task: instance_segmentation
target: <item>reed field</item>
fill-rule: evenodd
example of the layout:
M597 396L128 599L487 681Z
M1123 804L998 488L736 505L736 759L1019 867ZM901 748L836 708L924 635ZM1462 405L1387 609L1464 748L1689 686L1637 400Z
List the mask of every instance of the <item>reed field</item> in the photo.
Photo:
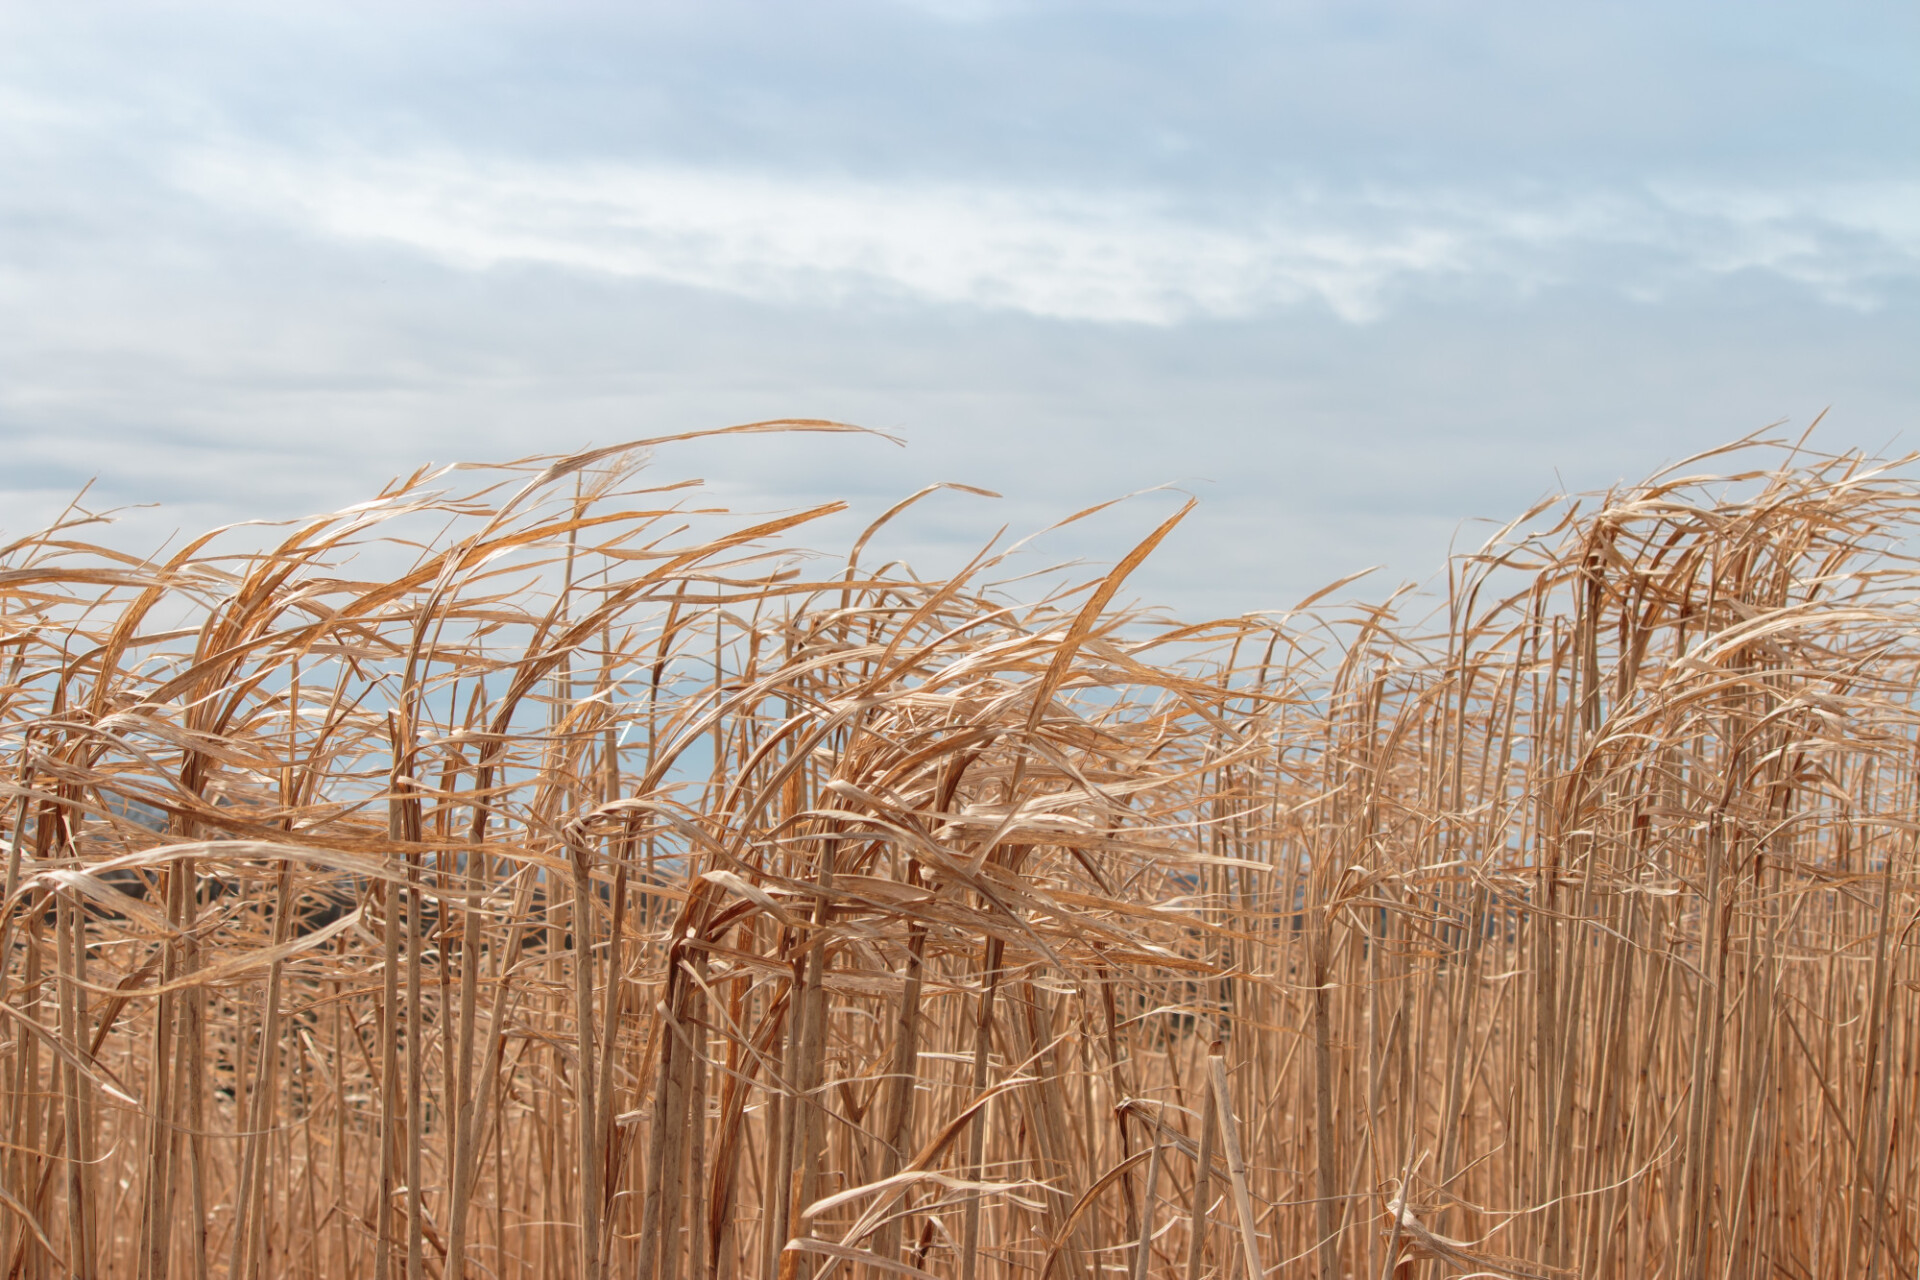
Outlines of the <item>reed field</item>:
M1033 554L995 545L951 577L922 578L889 556L886 518L849 546L797 556L826 507L779 516L732 516L678 477L673 442L413 476L337 515L126 552L78 509L0 558L0 753L7 855L0 994L0 1270L6 1277L757 1280L1522 1277L1911 1277L1920 1265L1920 566L1920 489L1902 464L1751 440L1628 488L1530 510L1426 590L1356 605L1344 585L1290 613L1178 622L1133 606L1127 579L1181 519L1146 515L1106 564L1035 575ZM844 429L785 422L735 432Z

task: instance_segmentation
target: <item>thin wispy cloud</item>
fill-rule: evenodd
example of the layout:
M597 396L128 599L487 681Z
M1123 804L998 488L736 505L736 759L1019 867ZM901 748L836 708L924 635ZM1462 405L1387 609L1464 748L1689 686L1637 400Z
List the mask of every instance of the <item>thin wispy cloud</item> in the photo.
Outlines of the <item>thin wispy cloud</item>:
M776 303L836 303L861 294L1006 310L1055 319L1162 324L1250 315L1314 303L1351 322L1376 319L1409 289L1524 292L1603 277L1634 296L1652 297L1688 278L1754 269L1804 284L1829 302L1872 307L1883 285L1920 276L1920 182L1772 190L1676 184L1577 192L1371 187L1346 191L1324 185L1199 216L1158 193L851 179L632 162L545 164L447 151L410 155L314 155L238 147L192 153L175 166L176 180L205 200L334 239L391 244L464 269L530 264L678 284Z
M774 302L832 302L865 291L938 304L966 304L1059 319L1167 323L1318 300L1350 320L1375 315L1394 280L1466 269L1466 245L1455 229L1413 221L1360 232L1307 210L1284 220L1237 228L1182 218L1149 193L1094 193L999 186L876 182L639 164L544 166L454 155L325 159L236 151L194 156L179 168L180 181L208 200L285 220L333 238L391 243L464 268L529 263L681 284Z

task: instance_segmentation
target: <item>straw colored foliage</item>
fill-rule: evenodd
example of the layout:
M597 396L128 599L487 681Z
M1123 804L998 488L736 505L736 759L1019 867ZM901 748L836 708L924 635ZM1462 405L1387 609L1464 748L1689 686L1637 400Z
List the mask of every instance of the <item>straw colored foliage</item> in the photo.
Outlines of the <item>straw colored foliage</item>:
M838 558L790 553L817 510L749 520L715 510L635 448L411 477L355 509L292 526L232 528L143 558L93 544L84 512L5 548L0 563L0 742L7 856L0 989L0 1275L31 1277L634 1277L640 1280L1155 1277L1900 1277L1920 1264L1920 1024L1915 1024L1920 608L1908 559L1920 494L1897 468L1750 442L1697 470L1525 515L1428 595L1186 625L1124 609L1124 582L1180 515L1104 571L1024 578L999 549L937 581L885 560L886 520Z

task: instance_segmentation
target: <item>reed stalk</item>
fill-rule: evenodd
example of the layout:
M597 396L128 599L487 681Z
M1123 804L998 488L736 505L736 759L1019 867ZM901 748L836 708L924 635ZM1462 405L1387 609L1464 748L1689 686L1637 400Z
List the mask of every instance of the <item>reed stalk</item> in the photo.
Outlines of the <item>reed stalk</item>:
M885 553L900 518L968 495L929 489L883 513L825 573L795 545L835 504L749 519L655 473L676 439L398 480L367 503L278 532L226 529L152 558L86 541L82 513L0 550L0 840L0 1274L160 1280L297 1276L687 1280L1237 1276L1896 1277L1920 1268L1919 1074L1920 876L1910 820L1920 789L1920 493L1904 463L1755 441L1605 494L1543 504L1451 564L1434 596L1319 597L1291 613L1181 622L1119 603L1126 578L1181 521L1166 518L1107 571L1022 576L1024 553L989 546L955 575L924 578ZM784 422L732 434L842 427Z

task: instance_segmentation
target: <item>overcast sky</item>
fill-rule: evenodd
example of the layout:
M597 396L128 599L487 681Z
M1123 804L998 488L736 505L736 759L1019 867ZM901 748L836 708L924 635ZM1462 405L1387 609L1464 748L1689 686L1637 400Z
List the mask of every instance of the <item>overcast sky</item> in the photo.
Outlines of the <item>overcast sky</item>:
M943 497L901 531L901 545L932 562L1008 523L1022 533L1089 502L1170 483L1204 503L1138 581L1140 593L1197 613L1282 608L1326 580L1380 562L1393 582L1430 577L1448 546L1556 488L1605 486L1778 420L1797 428L1829 406L1828 446L1912 447L1920 395L1920 10L1896 4L1516 3L912 3L60 5L0 0L0 528L18 534L96 476L95 503L165 503L126 522L123 537L340 507L423 462L500 459L772 416L839 417L907 438L706 445L658 460L758 509L847 495L868 511L935 479L992 487L1006 498ZM1060 553L1114 559L1179 497L1153 495L1052 544Z

